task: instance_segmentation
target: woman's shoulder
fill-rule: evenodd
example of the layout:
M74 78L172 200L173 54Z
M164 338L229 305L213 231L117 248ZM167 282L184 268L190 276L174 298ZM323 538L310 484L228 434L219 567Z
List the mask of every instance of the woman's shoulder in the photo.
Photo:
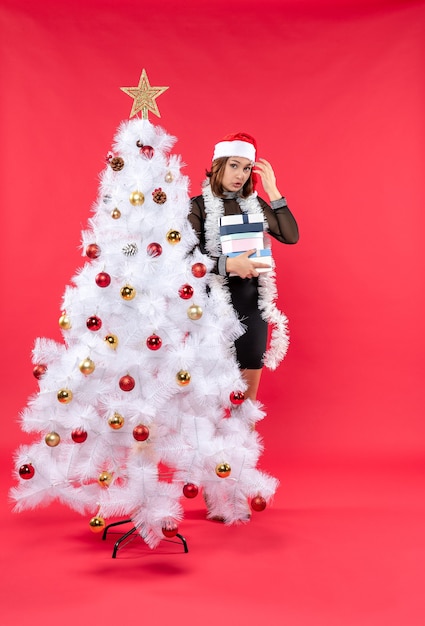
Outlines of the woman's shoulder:
M205 205L203 196L202 195L198 195L198 196L191 197L190 201L192 206L196 205L202 209Z
M202 195L198 195L190 198L190 212L193 214L198 215L201 219L205 219L205 207L204 200Z
M269 206L269 203L263 198L258 195L256 197L259 203L262 207L267 206Z

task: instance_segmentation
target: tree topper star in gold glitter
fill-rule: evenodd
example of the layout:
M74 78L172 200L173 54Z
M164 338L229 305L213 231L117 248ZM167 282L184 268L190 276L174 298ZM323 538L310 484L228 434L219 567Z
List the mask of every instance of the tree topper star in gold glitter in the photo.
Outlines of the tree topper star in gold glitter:
M169 87L151 87L145 69L143 69L140 78L139 83L137 87L121 87L120 89L133 98L133 103L130 115L130 118L142 110L142 119L148 119L148 111L150 111L159 117L161 116L155 99L162 94Z

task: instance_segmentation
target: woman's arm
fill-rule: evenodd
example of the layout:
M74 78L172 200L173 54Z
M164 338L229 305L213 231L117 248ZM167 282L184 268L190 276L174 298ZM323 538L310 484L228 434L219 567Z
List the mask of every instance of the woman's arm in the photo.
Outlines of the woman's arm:
M299 236L298 225L292 213L286 205L286 201L284 198L285 205L278 208L273 208L274 200L271 208L262 198L258 198L261 206L266 217L269 228L268 233L282 243L289 244L294 244L298 242Z
M198 238L200 251L208 256L215 262L211 270L212 272L217 274L219 273L224 275L226 273L226 269L225 265L226 257L214 257L209 254L206 249L205 226L205 210L202 195L191 199L191 209L188 218Z
M203 253L205 253L205 235L204 224L205 218L202 207L198 200L198 197L191 199L191 208L188 217L190 223L198 238L199 245Z
M254 172L260 176L264 190L267 194L271 203L271 207L263 200L259 198L260 203L266 216L269 227L269 233L282 243L291 244L297 243L299 236L298 227L295 219L288 207L285 199L280 192L277 186L276 179L272 166L269 162L261 158L259 162L255 163Z

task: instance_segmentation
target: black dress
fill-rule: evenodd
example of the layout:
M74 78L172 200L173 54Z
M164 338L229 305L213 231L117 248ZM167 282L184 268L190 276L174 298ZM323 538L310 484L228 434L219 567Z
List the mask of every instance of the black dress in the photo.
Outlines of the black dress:
M243 279L237 276L227 276L227 282L232 304L246 330L244 334L236 340L235 344L237 360L241 369L260 369L263 365L263 358L267 344L268 326L262 317L258 305L258 278L247 278ZM295 219L286 205L273 210L262 198L257 198L268 223L268 234L282 243L291 244L298 242L298 228ZM206 214L203 195L191 199L191 211L189 215L189 219L199 239L199 245L202 252L207 254L206 246L205 227ZM241 208L235 197L223 198L224 215L235 215L242 214ZM212 271L218 274L219 262L219 257L213 257L216 263Z

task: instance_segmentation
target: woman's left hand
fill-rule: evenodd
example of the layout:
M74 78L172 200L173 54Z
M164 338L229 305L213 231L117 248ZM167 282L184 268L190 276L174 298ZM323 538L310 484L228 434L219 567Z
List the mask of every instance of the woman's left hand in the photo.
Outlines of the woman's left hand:
M270 201L281 199L282 195L277 188L276 177L273 169L270 163L264 158L260 158L258 162L255 163L253 171L259 175L261 179L264 190L269 197Z

